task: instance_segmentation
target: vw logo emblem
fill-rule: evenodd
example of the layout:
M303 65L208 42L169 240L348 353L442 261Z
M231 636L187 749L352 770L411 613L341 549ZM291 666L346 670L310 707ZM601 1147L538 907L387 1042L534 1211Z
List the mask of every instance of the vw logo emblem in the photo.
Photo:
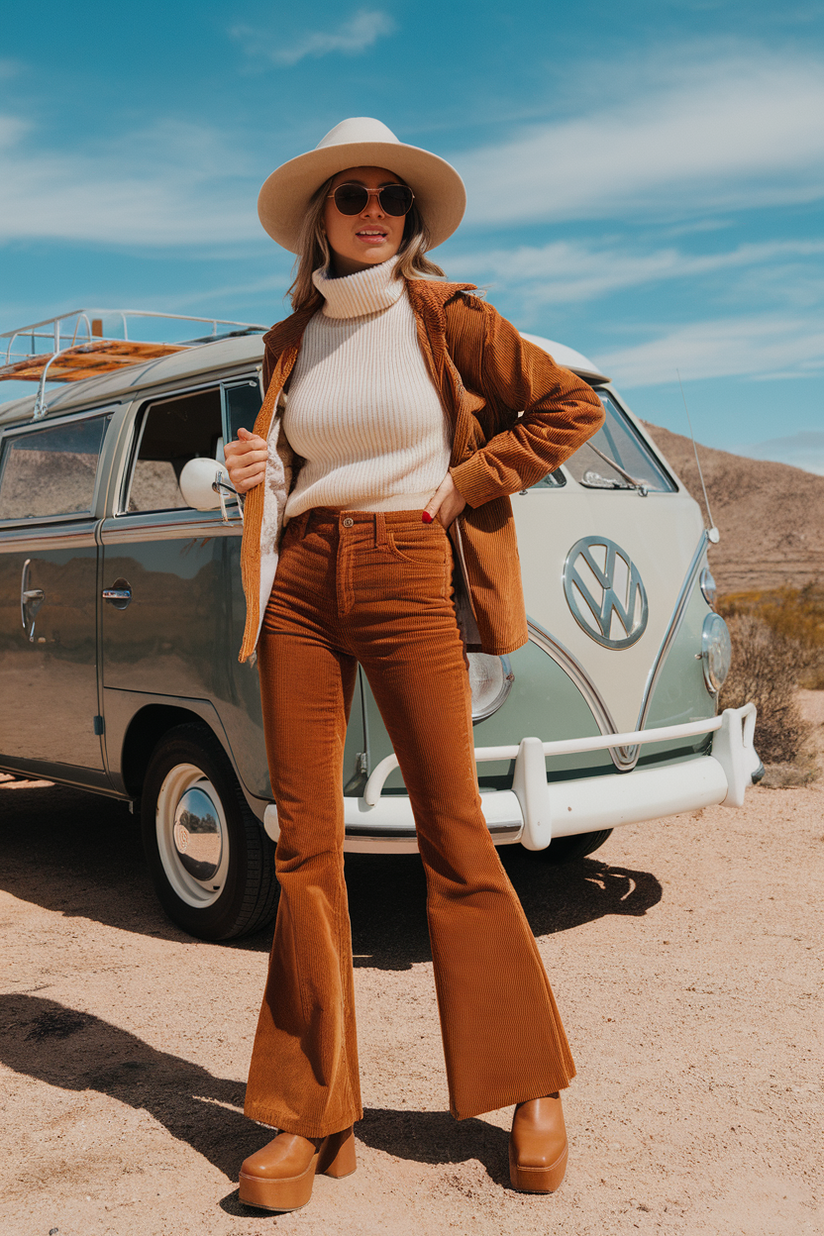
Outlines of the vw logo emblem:
M648 620L648 604L646 592L638 570L627 553L614 542L602 536L589 536L578 540L568 553L563 571L563 584L566 600L576 621L591 638L603 646L613 649L622 649L632 646L645 631Z

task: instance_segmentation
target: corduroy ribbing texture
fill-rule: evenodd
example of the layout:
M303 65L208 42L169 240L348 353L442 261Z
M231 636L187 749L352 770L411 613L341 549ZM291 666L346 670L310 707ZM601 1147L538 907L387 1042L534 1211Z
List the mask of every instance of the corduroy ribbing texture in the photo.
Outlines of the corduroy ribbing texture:
M280 828L276 860L281 893L267 983L253 1051L245 1110L254 1120L307 1137L321 1137L346 1127L361 1116L353 992L351 939L343 867L343 755L347 718L358 660L364 668L396 752L411 801L427 883L427 908L451 1112L464 1118L551 1093L568 1085L574 1066L554 998L526 917L497 855L482 814L475 771L469 682L452 599L450 540L439 523L422 525L419 512L337 512L315 509L288 524L260 642L259 662L267 748Z
M330 279L315 271L315 284L325 297L324 309L308 322L290 386L283 426L291 447L304 460L286 507L287 519L315 506L374 510L423 509L445 477L450 463L451 427L420 350L415 319L403 280L394 279L394 260L343 278Z

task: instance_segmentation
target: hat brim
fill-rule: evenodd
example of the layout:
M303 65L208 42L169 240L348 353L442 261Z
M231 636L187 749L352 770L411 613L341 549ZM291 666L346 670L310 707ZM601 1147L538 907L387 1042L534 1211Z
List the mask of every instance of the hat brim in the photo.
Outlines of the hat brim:
M439 245L456 230L465 212L466 194L462 178L447 161L421 148L394 142L365 141L337 144L305 153L281 165L264 182L258 198L258 213L263 227L274 240L290 252L297 253L301 229L312 197L326 180L344 170L355 167L381 167L399 175L414 191L416 203L430 233L432 247Z

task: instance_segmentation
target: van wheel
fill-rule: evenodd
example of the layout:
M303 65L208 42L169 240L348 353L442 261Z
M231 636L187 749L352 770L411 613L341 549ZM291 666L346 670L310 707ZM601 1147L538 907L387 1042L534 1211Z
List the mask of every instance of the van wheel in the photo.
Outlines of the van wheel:
M199 724L184 724L171 729L163 736L151 756L142 791L141 820L144 847L156 893L168 917L187 932L204 940L221 940L249 934L273 919L278 890L274 867L274 845L247 805L228 758L210 730Z
M543 857L545 861L552 865L564 865L579 860L592 853L603 845L610 836L613 830L609 829L576 835L564 836L552 840L548 848L538 852Z

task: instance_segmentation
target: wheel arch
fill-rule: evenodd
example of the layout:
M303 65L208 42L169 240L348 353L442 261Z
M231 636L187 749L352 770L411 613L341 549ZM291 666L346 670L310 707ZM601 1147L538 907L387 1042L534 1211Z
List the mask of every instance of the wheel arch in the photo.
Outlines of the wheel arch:
M144 780L152 753L157 744L169 730L183 724L199 724L205 727L220 744L231 764L249 806L262 824L264 804L247 792L227 737L213 708L205 701L192 701L190 705L167 702L144 702L129 721L122 740L120 758L120 777L127 794L134 800L140 799ZM196 703L201 707L192 706Z
M143 705L130 722L123 739L121 754L121 775L127 792L134 798L140 797L146 772L152 752L159 741L167 731L178 725L189 723L207 724L197 712L178 706L163 704Z

